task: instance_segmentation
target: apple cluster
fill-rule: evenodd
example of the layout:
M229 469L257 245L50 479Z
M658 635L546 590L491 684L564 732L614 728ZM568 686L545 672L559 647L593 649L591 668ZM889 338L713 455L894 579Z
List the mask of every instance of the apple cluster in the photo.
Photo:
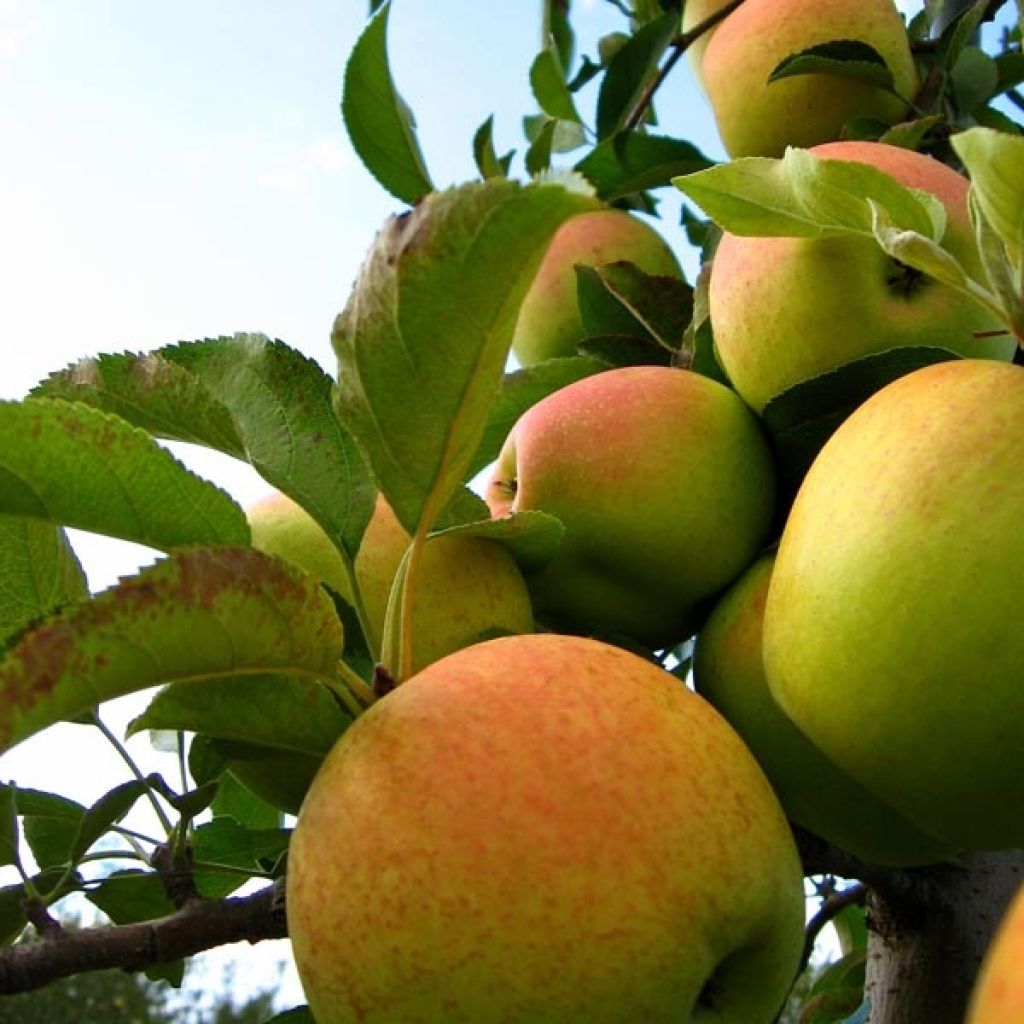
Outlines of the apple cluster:
M288 911L295 956L313 1013L322 1024L362 1021L714 1021L765 1024L776 1018L804 946L802 871L790 822L874 864L918 867L970 850L1024 846L1024 783L1019 754L1024 635L1015 623L1024 553L1024 453L1012 429L1024 399L1024 370L1012 364L1017 345L990 311L897 262L865 237L742 237L725 232L710 269L710 317L717 359L729 384L680 365L619 365L546 395L514 423L485 488L494 519L542 511L564 525L563 544L543 567L524 572L496 540L455 536L430 538L412 590L414 673L360 717L329 754L306 792L289 856ZM746 0L691 51L730 155L773 156L796 144L824 159L867 165L941 202L947 222L941 244L969 273L982 273L962 175L930 157L879 142L835 141L851 118L899 121L918 82L903 26L892 0ZM671 249L647 223L614 208L572 217L555 235L520 311L512 348L524 368L574 356L585 333L576 298L576 266L627 261L654 277L681 277ZM823 444L793 497L778 484L777 456L762 419L767 405L793 387L867 356L914 345L945 350L946 359L888 382L851 413ZM277 496L250 511L255 543L317 571L344 598L359 587L376 653L409 539L381 497L350 577L302 510ZM785 56L838 37L872 46L893 73L896 94L860 80L766 79ZM723 0L690 0L684 16L692 25L724 6ZM665 668L693 646L692 676Z

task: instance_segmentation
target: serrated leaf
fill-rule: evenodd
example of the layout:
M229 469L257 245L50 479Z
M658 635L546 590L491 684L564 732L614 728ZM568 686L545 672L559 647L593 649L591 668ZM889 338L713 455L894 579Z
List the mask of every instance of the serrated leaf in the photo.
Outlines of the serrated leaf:
M0 746L5 749L52 723L81 713L99 702L164 682L230 674L283 673L315 677L330 677L342 647L342 630L330 599L315 579L289 564L249 548L185 549L26 634L0 664L0 690L5 706L0 718Z
M62 398L83 402L116 415L158 437L203 445L241 459L246 459L245 443L231 414L189 370L165 358L162 351L151 352L104 354L83 359L46 377L31 391L34 397Z
M972 191L988 222L1004 242L1015 265L1020 267L1024 253L1024 189L1021 185L1024 180L1024 137L1010 135L982 127L975 127L951 137L951 145L966 167L972 183Z
M564 67L556 50L551 46L540 51L531 63L529 78L534 97L542 111L554 119L579 122L581 121L566 82Z
M907 346L873 354L792 386L771 400L764 409L762 419L775 451L780 479L784 489L792 496L817 453L831 435L853 410L874 393L892 381L918 368L961 357L950 351L939 348Z
M118 418L84 404L57 399L33 398L20 402L0 402L0 513L38 519L97 532L167 551L188 544L249 542L249 531L243 512L224 491L189 471L143 431Z
M499 158L494 148L493 137L493 114L482 123L474 134L472 146L475 163L483 178L498 177L506 177L511 163L512 153Z
M434 532L431 536L447 536L456 535L489 539L500 543L508 549L524 573L538 572L555 556L561 546L565 531L563 523L551 514L530 510L497 519L490 519Z
M861 40L847 39L822 43L788 56L776 66L768 78L769 83L787 78L810 74L821 74L863 81L887 91L892 91L894 86L893 76L884 59L874 48Z
M279 674L261 676L209 679L193 682L170 683L156 694L144 712L129 723L126 731L129 736L148 729L180 730L269 747L279 750L318 755L325 754L352 720L323 685L313 680Z
M917 150L929 131L944 122L942 115L930 115L902 122L887 128L878 138L879 142L913 150Z
M689 142L668 137L629 132L617 134L601 142L574 166L594 187L601 198L610 201L640 191L668 186L678 176L692 173L713 166L713 162Z
M406 531L414 536L422 522L427 530L462 485L479 444L502 377L519 306L551 236L566 218L596 207L593 199L558 185L522 185L493 178L429 196L412 213L390 220L378 237L345 310L336 321L332 339L340 364L334 403L342 420L361 443L383 492Z
M470 475L475 475L496 459L505 440L517 420L529 407L560 388L591 375L609 369L609 365L604 361L586 357L575 356L548 360L535 365L506 374L503 379L500 390L490 409L488 419L476 453L470 465Z
M68 859L75 864L111 827L122 819L141 797L145 797L148 787L146 780L133 779L110 790L92 805L80 819L77 832L70 847Z
M396 89L389 66L387 48L387 28L391 3L383 4L367 25L354 47L346 64L341 108L344 122L354 149L370 172L383 187L398 199L413 204L434 189L419 146L411 113Z
M34 519L0 516L0 650L8 638L66 604L84 599L88 594L85 575L63 529L53 524Z
M228 817L247 829L276 829L280 827L282 820L281 812L259 797L228 772L223 775L219 781L218 792L211 806L214 818Z
M657 72L658 63L678 28L679 16L670 12L646 23L617 51L608 64L599 92L597 104L597 134L599 140L606 139L620 131L626 123L646 87Z
M871 201L886 210L895 225L940 240L945 230L945 212L941 202L929 194L905 188L888 175L871 166L840 160L823 159L805 150L790 148L782 159L755 157L743 158L674 180L678 187L726 230L738 235L759 236L817 237L845 233L871 235L873 223Z

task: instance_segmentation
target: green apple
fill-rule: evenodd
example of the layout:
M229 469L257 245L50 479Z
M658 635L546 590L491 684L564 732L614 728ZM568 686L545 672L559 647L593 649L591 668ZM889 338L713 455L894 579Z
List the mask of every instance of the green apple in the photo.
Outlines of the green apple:
M746 0L699 43L691 58L712 108L723 144L730 156L781 156L787 146L809 147L839 138L844 125L854 118L869 118L891 125L909 115L909 101L917 90L918 78L901 15L892 0ZM896 95L863 80L831 75L804 75L768 83L773 70L789 55L836 40L861 42L872 47L884 60L893 77ZM683 28L692 27L724 6L726 0L689 0L684 9Z
M547 512L562 520L566 531L560 551L546 567L527 579L538 618L560 628L628 639L653 647L672 645L691 636L700 605L716 596L752 562L768 536L774 512L774 466L757 421L732 390L692 371L663 367L628 367L602 372L558 390L529 409L517 422L503 446L485 493L494 517L531 509Z
M497 542L481 538L441 536L427 540L412 595L413 671L457 649L495 634L531 632L533 628L533 613L523 576L508 550ZM351 603L352 595L340 554L314 520L302 508L281 493L275 493L248 509L254 546L285 558L315 574ZM354 562L354 573L367 616L372 652L379 654L390 591L410 539L385 500L380 496Z
M1024 887L1021 887L1004 916L992 944L986 953L972 995L965 1024L1024 1024Z
M892 260L872 239L850 236L820 238L742 237L725 233L716 252L711 273L709 302L717 354L735 388L754 409L760 412L770 399L794 384L861 357L895 347L919 345L945 347L963 355L1010 360L1016 347L1008 333L986 338L978 335L1003 327L995 316L951 289ZM968 179L930 157L886 144L850 141L823 145L811 150L816 156L870 165L888 174L907 187L927 191L942 201L947 213L947 230L942 244L974 278L984 279L967 207Z
M550 358L574 355L584 333L577 297L576 265L596 266L617 261L629 261L648 274L680 278L682 273L674 253L653 227L638 218L618 209L604 209L581 214L568 220L554 235L520 309L512 344L514 353L521 364L527 366Z
M886 386L861 406L834 433L810 467L785 525L764 613L764 664L769 687L782 709L837 766L924 831L962 850L1024 846L1024 760L1021 749L1024 696L1024 633L1018 621L1024 569L1024 452L1018 432L1024 401L1024 368L992 361L958 360L915 371Z
M762 659L762 629L765 603L775 555L763 555L719 600L697 636L693 663L694 686L732 725L747 744L765 772L790 820L870 863L904 867L922 865L946 859L956 852L950 845L926 835L836 767L782 712L767 685Z
M328 755L301 810L288 855L287 913L296 966L318 1024L392 1024L411 1021L451 1024L625 1024L671 1022L769 1024L785 998L800 957L804 911L801 866L782 810L754 759L723 718L671 674L634 654L589 639L538 634L494 640L462 650L407 680L358 719Z

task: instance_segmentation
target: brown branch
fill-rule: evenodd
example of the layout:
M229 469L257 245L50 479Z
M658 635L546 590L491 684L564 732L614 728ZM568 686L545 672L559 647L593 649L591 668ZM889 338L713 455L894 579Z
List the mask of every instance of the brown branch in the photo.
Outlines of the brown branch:
M652 80L644 89L623 125L622 131L629 132L639 125L652 101L655 94L676 64L689 47L701 36L707 32L740 6L745 0L729 0L731 1L689 30L674 37L671 42L672 52Z
M98 927L63 932L58 936L0 949L0 994L12 994L36 989L62 978L76 974L113 968L136 971L160 964L170 963L220 945L244 940L253 943L287 936L283 878L250 896L189 903L176 913L161 919L134 924Z

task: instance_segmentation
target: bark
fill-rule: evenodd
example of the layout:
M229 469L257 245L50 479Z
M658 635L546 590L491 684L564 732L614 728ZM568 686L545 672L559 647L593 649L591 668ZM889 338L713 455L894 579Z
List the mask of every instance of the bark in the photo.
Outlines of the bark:
M883 883L872 886L868 900L869 941L866 992L873 1005L869 1024L962 1024L977 969L1009 900L1024 880L1024 851L964 855L957 863L921 872L917 885L890 890Z

